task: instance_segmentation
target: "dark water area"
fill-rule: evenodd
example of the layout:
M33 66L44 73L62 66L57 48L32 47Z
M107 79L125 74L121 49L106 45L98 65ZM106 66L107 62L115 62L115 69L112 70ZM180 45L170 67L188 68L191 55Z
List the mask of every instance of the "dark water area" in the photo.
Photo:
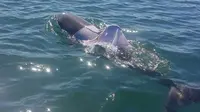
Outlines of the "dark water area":
M101 21L102 23L113 24L117 24L124 29L126 37L130 40L138 40L147 45L151 48L156 50L158 54L166 59L170 62L170 70L166 77L182 82L199 85L200 76L200 1L196 0L116 0L57 0L35 0L31 1L25 0L2 0L0 3L0 68L0 112L163 112L169 89L158 84L149 77L132 69L115 66L111 61L86 54L78 45L68 45L65 41L60 39L59 36L45 30L45 26L50 17L56 14L69 11L86 18L93 18L95 22ZM193 104L179 110L179 112L200 112L200 104Z

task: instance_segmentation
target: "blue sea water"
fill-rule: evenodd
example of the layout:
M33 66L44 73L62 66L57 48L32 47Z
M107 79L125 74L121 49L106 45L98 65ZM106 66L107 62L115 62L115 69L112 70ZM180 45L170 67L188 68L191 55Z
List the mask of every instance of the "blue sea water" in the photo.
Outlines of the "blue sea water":
M146 44L157 51L159 55L167 59L170 63L170 71L167 75L168 78L187 83L199 85L200 76L200 1L196 0L98 0L43 0L16 0L1 0L0 3L0 97L0 112L162 112L167 98L168 88L159 85L143 74L131 69L115 66L112 62L105 59L98 59L83 52L81 48L75 45L69 45L63 40L59 39L59 36L51 33L45 30L45 26L50 17L56 14L69 11L80 16L88 18L93 18L94 22L98 22L110 24L117 24L124 29L126 37L130 40L137 40ZM179 110L181 112L199 112L200 110L198 103Z

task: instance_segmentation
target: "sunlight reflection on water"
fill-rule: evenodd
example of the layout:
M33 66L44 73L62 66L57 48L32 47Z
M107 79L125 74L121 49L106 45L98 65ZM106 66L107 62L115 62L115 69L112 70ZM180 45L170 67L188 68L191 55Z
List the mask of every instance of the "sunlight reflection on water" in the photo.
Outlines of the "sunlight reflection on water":
M44 64L40 64L31 62L29 63L28 62L18 65L18 69L21 71L28 71L42 73L40 72L48 73L52 73L54 68L50 67L51 66ZM60 69L56 68L55 67L55 71L58 71Z

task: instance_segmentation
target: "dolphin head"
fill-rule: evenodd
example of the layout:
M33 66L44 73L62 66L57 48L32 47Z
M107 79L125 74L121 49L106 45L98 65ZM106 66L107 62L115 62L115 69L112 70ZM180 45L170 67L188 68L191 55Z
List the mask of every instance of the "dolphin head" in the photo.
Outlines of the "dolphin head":
M187 106L194 103L200 103L200 88L197 88L181 84L180 84L178 85L176 86L178 87L171 87L169 92L168 99L166 106L166 108L167 112L177 112L175 111L182 107Z
M78 40L89 40L93 39L97 37L99 32L101 31L93 25L88 22L80 17L72 14L70 13L62 13L64 14L60 14L56 15L56 18L61 29L65 30L68 34Z

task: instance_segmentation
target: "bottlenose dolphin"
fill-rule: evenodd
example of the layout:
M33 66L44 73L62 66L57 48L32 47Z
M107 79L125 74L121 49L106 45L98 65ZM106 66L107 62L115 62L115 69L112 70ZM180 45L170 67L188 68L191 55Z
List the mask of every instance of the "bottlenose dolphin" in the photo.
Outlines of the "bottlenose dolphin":
M116 46L118 47L120 51L125 52L126 52L126 47L130 45L128 41L122 32L121 28L120 27L116 25L112 25L108 26L103 30L98 29L97 27L91 24L85 20L77 16L70 13L62 13L64 14L60 14L56 15L56 18L59 25L61 29L65 30L71 37L79 41L84 41L87 43L103 42L113 44L111 45ZM175 84L172 80L168 79L158 79L158 83L168 87L169 89L169 93L168 100L166 104L166 108L165 112L176 112L177 108L180 107L188 105L192 103L195 103L200 102L200 88L196 88L188 86L186 86L182 84ZM124 57L124 53L120 53L117 55L123 59L131 58L129 57ZM123 54L122 56L120 55Z
M61 29L66 31L70 36L74 41L74 39L81 42L83 46L84 45L89 45L94 44L95 53L93 54L99 54L104 57L107 58L115 60L121 60L119 61L125 63L125 65L131 68L139 68L138 71L144 72L148 74L148 75L152 75L156 76L157 75L161 75L157 69L159 65L164 63L158 55L145 49L138 49L136 46L135 48L132 46L130 41L128 41L123 33L122 29L117 25L109 25L103 29L99 29L94 25L79 17L70 13L62 13L64 14L59 14L55 16L57 22ZM103 45L110 45L112 50L108 51L108 49L105 50L105 47L99 46L99 43L106 43ZM103 52L105 53L101 53L100 54L99 49ZM141 57L145 55L145 58L141 58Z
M62 14L56 15L57 20L59 25L63 30L67 31L68 34L72 37L79 41L84 41L93 43L96 42L103 42L110 43L115 46L121 47L125 47L128 46L128 42L126 38L122 32L121 28L119 26L115 25L108 26L102 31L95 26L91 24L85 20L81 18L70 13L64 13Z
M169 112L177 112L175 111L181 107L186 106L187 106L194 103L199 103L200 101L200 88L196 88L191 86L189 86L178 84L177 87L171 87L169 93L168 100L166 106L166 111Z
M167 98L168 96L165 106L165 111L163 112L177 112L177 110L178 110L182 107L183 107L196 103L200 103L200 86L198 85L190 85L182 83L178 82L180 83L174 83L176 82L169 79L160 78L159 80L158 78L158 83L162 85L164 85L164 86L169 88L169 92Z

